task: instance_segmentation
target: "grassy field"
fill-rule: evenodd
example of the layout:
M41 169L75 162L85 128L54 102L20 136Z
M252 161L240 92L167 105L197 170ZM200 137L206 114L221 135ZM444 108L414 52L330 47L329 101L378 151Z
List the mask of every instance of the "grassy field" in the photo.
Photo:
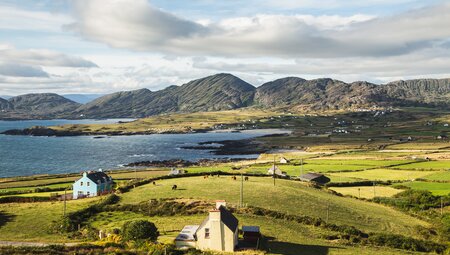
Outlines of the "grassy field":
M369 247L358 247L346 246L330 241L323 240L321 237L328 234L335 234L334 232L314 227L286 221L274 219L268 220L266 217L242 215L235 215L239 219L240 225L254 225L263 226L261 229L263 235L268 238L267 247L270 254L283 254L287 255L302 254L320 255L331 254L411 254L405 252L383 248ZM168 217L149 217L130 212L107 212L102 213L91 219L90 223L94 228L106 230L116 228L120 228L126 221L133 220L142 219L151 221L155 223L161 233L158 241L170 243L185 225L191 225L200 224L207 215L180 216Z
M425 179L429 180L440 181L445 181L450 182L450 171L439 171L441 172L436 172L432 174L425 177Z
M260 177L251 177L249 181L244 183L244 199L246 204L270 209L292 214L302 214L322 218L326 217L326 210L329 203L330 213L330 221L335 223L353 225L367 231L388 231L393 233L414 234L414 226L419 225L424 226L428 224L387 207L380 205L356 200L350 198L338 197L323 191L308 187L299 182L277 180L274 187L272 178ZM158 181L156 185L144 185L122 195L122 203L136 203L154 198L191 198L209 200L224 199L233 204L237 204L239 200L239 192L240 182L232 180L229 176L204 179L200 177L194 177L170 180ZM180 189L174 192L170 189L175 183ZM225 191L216 187L227 187Z
M10 220L1 223L0 228L0 236L2 241L30 241L65 242L69 241L65 236L49 233L49 228L53 220L57 220L63 215L63 202L58 201L59 202L22 203L18 203L0 204L0 212L10 216ZM75 211L93 204L101 198L92 198L88 199L67 201L67 212Z
M450 170L450 161L428 161L426 162L422 162L414 163L406 165L397 166L394 168L403 169L407 169L426 170Z
M413 181L415 182L410 182L398 184L399 185L410 187L410 188L420 190L427 190L434 194L435 195L449 195L450 193L450 184L448 183L427 182L419 181Z
M248 125L264 125L265 118L280 114L272 111L268 111L252 109L246 109L242 110L235 110L215 112L204 112L184 114L165 114L147 118L139 119L133 122L113 124L87 124L55 126L50 128L56 130L75 131L89 133L94 132L98 134L113 132L129 133L138 132L152 132L156 133L169 132L185 132L193 130L211 129L213 126L221 124L230 124L245 123Z
M374 170L369 170L353 172L349 172L331 173L329 175L335 178L339 177L348 178L352 178L362 180L386 181L390 180L394 181L401 180L413 180L419 178L423 178L427 176L435 173L435 171L413 171L403 170L381 169L372 169Z
M360 186L356 187L334 187L328 188L344 195L348 195L360 198L372 199L376 196L381 197L390 197L402 191L402 190L384 186Z

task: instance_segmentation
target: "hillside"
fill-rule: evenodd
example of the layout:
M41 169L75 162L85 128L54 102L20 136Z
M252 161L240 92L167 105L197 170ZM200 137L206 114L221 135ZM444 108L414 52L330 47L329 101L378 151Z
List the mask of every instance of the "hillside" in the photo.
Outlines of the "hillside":
M208 111L227 110L245 107L252 104L255 87L230 74L218 74L189 82L181 86L171 86L159 91L153 92L147 89L143 89L132 91L114 93L99 98L87 104L82 106L75 111L74 117L79 116L94 118L121 117L141 117L172 112L189 112Z
M60 117L66 114L73 111L80 106L80 104L56 94L52 93L36 93L34 94L26 94L10 98L6 103L4 99L0 102L5 111L0 116L0 118L55 118Z
M443 105L448 107L450 103L450 79L415 79L417 80L399 81L391 82L384 86L382 91L393 100L396 100L399 104L404 105L416 104L423 105Z
M313 109L321 109L325 108L332 109L342 109L354 106L368 106L379 103L381 97L377 92L377 85L365 82L356 82L349 84L337 80L327 79L306 80L295 77L288 77L269 82L264 84L258 88L255 97L256 104L265 107L300 106L307 106Z
M13 108L12 104L6 100L2 98L0 98L0 111L7 110L9 110Z
M6 101L1 99L0 106L4 110L0 118L52 118L56 117L75 118L139 118L167 113L186 113L230 110L253 106L265 109L280 108L287 108L292 111L307 110L351 110L376 106L383 107L412 106L450 107L450 79L425 79L401 81L397 81L382 85L361 81L349 83L328 78L308 80L296 77L287 77L268 82L257 88L231 74L222 73L191 81L181 86L173 85L158 91L151 91L145 88L140 90L118 92L102 96L83 105L55 94L31 94L14 97Z

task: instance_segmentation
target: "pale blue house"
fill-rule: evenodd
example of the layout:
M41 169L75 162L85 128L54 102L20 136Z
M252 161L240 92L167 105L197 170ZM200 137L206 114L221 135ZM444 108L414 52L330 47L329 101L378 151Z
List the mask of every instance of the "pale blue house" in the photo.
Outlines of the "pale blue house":
M102 171L97 172L84 172L82 177L73 184L73 199L88 197L92 197L112 192L113 184L113 179Z

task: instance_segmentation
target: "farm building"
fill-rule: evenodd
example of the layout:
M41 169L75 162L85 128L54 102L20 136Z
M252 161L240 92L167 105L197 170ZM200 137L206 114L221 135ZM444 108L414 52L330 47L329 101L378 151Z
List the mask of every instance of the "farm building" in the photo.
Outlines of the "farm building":
M282 164L286 164L290 162L289 160L284 157L281 157L280 160L281 165Z
M194 248L202 250L233 252L238 244L238 220L226 207L226 201L216 201L216 205L215 209L209 211L209 216L199 225L186 225L176 238L175 243L178 248Z
M330 180L329 178L322 174L316 173L308 173L300 176L300 180L303 181L312 182L320 184L324 184L329 182Z
M269 169L267 173L269 175L285 176L286 176L286 173L281 171L276 165L274 165L270 168Z
M113 186L113 182L112 178L105 173L101 171L95 172L84 172L82 177L76 181L73 185L73 199L76 199L86 197L91 197L109 193L112 191Z
M172 168L169 173L168 175L176 175L185 174L186 172L185 170L181 169Z
M259 226L243 226L242 229L243 234L243 238L245 242L257 243L261 237L260 229Z

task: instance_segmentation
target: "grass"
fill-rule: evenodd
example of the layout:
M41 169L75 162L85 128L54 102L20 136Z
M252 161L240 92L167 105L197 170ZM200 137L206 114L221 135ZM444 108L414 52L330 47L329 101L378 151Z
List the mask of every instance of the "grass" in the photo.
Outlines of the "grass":
M65 236L49 233L49 227L52 221L60 218L63 213L63 204L62 200L57 202L24 203L18 203L0 204L0 211L9 215L13 218L0 227L0 236L2 241L31 241L38 242L42 241L53 242L65 242L69 241L73 242L75 240L68 240ZM88 206L102 198L98 197L97 198L93 198L78 200L67 201L67 212L75 211Z
M450 184L448 183L427 182L419 181L415 181L413 182L409 182L405 183L397 184L397 186L400 185L412 188L412 189L423 190L427 190L431 192L432 194L437 195L449 195L450 193Z
M381 186L360 186L356 187L336 187L328 188L344 195L348 195L361 198L371 199L375 197L375 196L380 197L390 197L402 191L403 190L396 189L391 187Z
M419 171L403 170L381 169L375 169L371 170L352 172L330 173L329 175L335 178L341 177L344 178L353 178L355 179L387 181L390 180L394 181L403 180L413 180L419 178L423 178L436 172L432 171Z
M261 231L264 236L269 239L267 246L269 250L269 254L296 254L300 251L304 254L368 254L411 254L406 252L383 248L369 247L359 247L345 246L341 244L324 240L323 236L336 233L322 229L293 222L283 220L271 219L259 216L240 215L235 215L239 219L240 225L254 225L261 226ZM168 217L149 217L130 212L104 212L91 219L90 224L94 227L99 229L108 230L115 228L120 228L126 221L142 219L154 222L161 234L158 241L168 243L172 242L181 229L186 225L191 225L200 224L207 215L178 216Z
M110 124L87 124L55 126L50 127L55 130L78 131L89 133L95 133L99 134L103 133L114 132L130 133L137 132L150 132L154 133L171 132L186 132L192 129L194 130L211 129L214 125L225 124L247 123L249 125L253 125L257 124L264 118L277 114L277 112L252 109L244 109L242 110L234 110L215 112L203 112L183 114L165 114L136 120L136 121L126 123Z
M407 169L426 170L450 170L450 161L425 161L427 162L422 162L414 163L406 165L397 166L394 168L401 169Z
M367 231L386 231L405 234L414 234L414 226L418 225L427 226L425 222L406 215L391 208L376 204L356 200L350 198L338 197L323 191L308 187L299 182L276 180L276 186L273 186L273 179L264 177L251 177L249 181L244 183L244 199L246 204L270 209L292 214L299 214L325 218L326 214L327 203L330 203L330 221L339 224L352 225ZM196 177L158 181L156 185L146 185L138 187L129 192L122 195L122 203L136 203L154 198L192 198L206 200L224 199L233 204L237 204L239 200L239 191L240 183L227 176L210 178ZM175 183L180 189L174 192L170 189Z
M450 171L441 171L436 173L434 173L425 177L425 179L429 180L440 181L445 181L450 182Z

